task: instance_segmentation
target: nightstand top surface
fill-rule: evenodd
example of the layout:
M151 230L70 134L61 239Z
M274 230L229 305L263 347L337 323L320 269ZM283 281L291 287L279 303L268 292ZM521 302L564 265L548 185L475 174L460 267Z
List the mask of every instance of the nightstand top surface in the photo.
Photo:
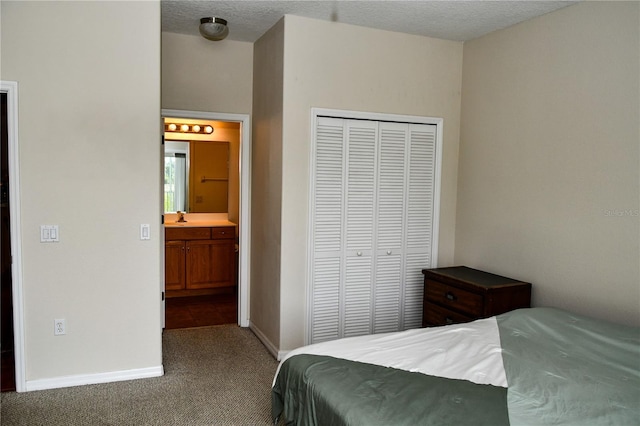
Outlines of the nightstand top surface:
M464 266L458 266L454 267L450 267L427 269L423 269L422 273L426 275L446 277L484 287L499 287L517 284L522 284L523 282L515 279L502 276L482 271Z

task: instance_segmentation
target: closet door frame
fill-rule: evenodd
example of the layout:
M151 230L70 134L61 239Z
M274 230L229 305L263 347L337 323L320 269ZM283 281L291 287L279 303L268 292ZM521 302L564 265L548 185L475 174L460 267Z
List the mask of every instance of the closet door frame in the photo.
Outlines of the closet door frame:
M436 267L438 262L439 222L440 203L443 127L444 118L367 112L320 108L311 108L310 120L311 136L311 146L309 164L309 168L311 175L316 167L315 153L316 149L317 128L316 124L319 117L324 117L340 119L350 119L434 125L436 125L434 185L432 221L431 260L431 267ZM311 285L313 278L313 272L314 250L309 246L307 262L307 281L305 287L306 294L305 301L305 344L310 344L312 338L310 310L312 305L312 296ZM315 181L310 178L309 207L309 222L307 239L310 245L313 240L314 230L312 224L312 215L315 207L313 194L315 194Z

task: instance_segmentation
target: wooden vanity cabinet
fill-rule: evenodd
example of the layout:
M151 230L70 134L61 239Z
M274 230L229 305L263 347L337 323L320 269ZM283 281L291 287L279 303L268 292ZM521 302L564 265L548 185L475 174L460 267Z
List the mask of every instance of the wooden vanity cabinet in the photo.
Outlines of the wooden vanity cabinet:
M182 290L186 288L185 267L185 241L165 241L165 291Z
M187 289L197 289L221 287L234 285L232 268L234 255L234 247L233 240L195 240L186 242L186 274L187 280L186 285Z
M188 295L199 290L231 286L235 285L235 227L188 227L182 228L165 228L165 288L168 297L175 295Z

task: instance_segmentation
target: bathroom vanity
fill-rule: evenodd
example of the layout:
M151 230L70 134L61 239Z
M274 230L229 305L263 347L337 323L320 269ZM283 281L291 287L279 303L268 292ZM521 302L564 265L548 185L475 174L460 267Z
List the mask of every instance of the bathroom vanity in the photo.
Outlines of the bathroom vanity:
M211 289L234 286L236 273L235 260L235 224L224 221L202 222L183 223L175 222L165 224L165 285L166 297L197 295L210 293Z

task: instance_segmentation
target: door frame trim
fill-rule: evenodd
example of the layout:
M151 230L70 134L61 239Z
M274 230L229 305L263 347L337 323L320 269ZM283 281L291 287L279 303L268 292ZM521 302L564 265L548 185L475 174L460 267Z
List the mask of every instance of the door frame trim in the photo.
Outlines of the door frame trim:
M18 128L18 81L0 81L0 92L7 94L7 117L8 147L10 218L10 230L12 265L12 291L14 342L15 376L16 392L26 392L25 367L24 304L23 283L22 252L21 216L20 209L20 188Z
M251 250L250 246L251 224L251 127L250 114L239 114L169 109L161 109L161 118L170 117L237 122L241 122L240 139L240 209L238 280L239 284L238 309L238 324L242 327L249 327L250 277L249 271ZM164 248L162 248L162 257L164 257Z

